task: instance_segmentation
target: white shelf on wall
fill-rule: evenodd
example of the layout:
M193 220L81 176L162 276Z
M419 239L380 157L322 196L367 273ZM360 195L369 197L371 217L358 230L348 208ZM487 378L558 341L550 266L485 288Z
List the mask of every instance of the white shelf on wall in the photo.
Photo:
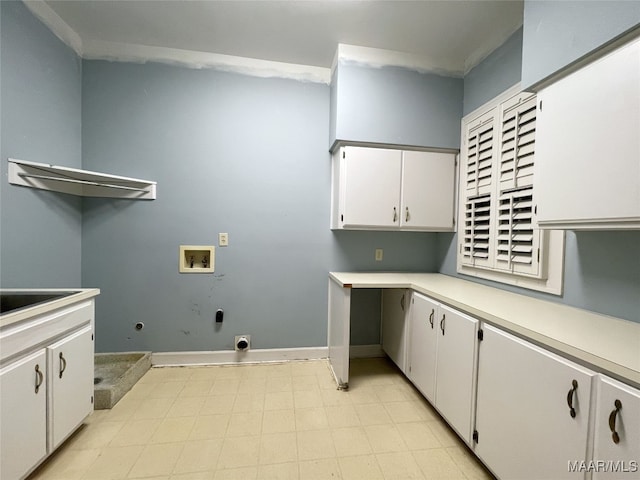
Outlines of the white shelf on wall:
M79 196L116 198L138 200L154 200L156 196L156 182L84 170L8 158L8 179L10 184L70 194Z

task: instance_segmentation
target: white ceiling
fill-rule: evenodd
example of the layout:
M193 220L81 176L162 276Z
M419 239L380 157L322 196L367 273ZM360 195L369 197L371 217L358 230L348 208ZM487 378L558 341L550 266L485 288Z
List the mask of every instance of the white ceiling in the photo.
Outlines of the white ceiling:
M522 23L523 0L373 1L270 1L213 1L65 0L39 0L40 6L52 10L78 35L84 53L93 58L100 57L101 44L140 45L228 55L326 68L330 68L338 43L404 52L420 57L437 70L459 75L464 74L509 37Z

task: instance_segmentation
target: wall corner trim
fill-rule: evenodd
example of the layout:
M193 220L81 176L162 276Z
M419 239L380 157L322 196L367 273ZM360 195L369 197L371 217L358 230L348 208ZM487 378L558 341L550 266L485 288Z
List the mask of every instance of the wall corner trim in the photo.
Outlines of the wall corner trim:
M32 14L42 22L64 43L74 50L77 55L83 57L83 43L81 37L43 0L30 0L23 2Z

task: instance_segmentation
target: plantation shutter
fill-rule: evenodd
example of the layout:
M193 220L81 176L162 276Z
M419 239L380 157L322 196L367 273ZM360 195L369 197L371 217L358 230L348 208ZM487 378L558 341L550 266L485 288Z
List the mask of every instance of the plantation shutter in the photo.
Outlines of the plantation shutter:
M472 266L490 266L492 262L491 233L491 194L466 199L464 207L465 211L461 248L461 263Z
M492 189L494 161L495 152L496 128L495 122L496 116L496 109L494 108L474 121L469 124L466 134L466 151L465 164L466 196L473 196L490 193Z
M549 261L561 256L559 239L552 231L537 229L534 179L537 103L535 94L521 92L512 96L502 95L477 114L471 121L463 120L463 127L460 172L457 272L506 283L534 288L546 282L557 281L558 270L549 270Z
M539 276L539 265L541 232L534 228L535 222L535 209L533 199L533 187L501 192L498 202L495 268L519 274Z
M505 102L501 106L500 135L501 133L499 164L499 186L500 190L510 189L533 185L533 176L535 145L536 117L536 98L533 94L523 93Z

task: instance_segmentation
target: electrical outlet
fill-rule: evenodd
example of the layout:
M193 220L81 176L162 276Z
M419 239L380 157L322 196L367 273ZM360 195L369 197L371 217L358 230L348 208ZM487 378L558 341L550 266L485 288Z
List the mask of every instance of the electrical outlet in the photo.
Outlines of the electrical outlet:
M376 249L375 252L375 260L378 261L382 261L383 259L383 249Z
M229 239L228 237L228 233L219 233L219 246L221 247L228 246Z

